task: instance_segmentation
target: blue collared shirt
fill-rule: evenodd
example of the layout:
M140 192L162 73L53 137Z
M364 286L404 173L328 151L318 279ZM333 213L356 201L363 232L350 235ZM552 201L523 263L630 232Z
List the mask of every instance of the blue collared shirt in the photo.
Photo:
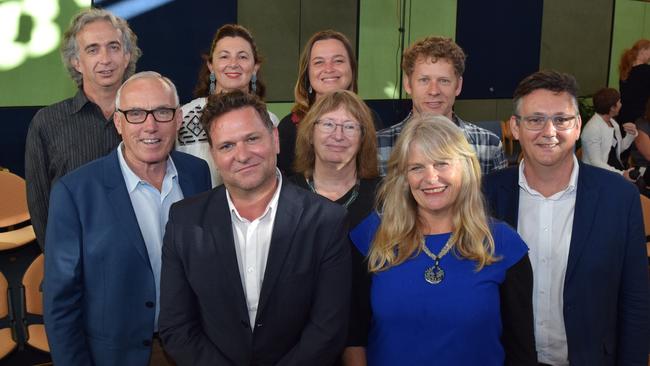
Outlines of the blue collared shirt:
M123 154L123 142L118 146L118 157L120 166L143 239L146 246L156 286L155 317L154 332L158 331L158 325L160 290L161 261L163 236L171 205L184 197L179 183L177 171L172 159L168 157L161 191L137 176L126 163Z

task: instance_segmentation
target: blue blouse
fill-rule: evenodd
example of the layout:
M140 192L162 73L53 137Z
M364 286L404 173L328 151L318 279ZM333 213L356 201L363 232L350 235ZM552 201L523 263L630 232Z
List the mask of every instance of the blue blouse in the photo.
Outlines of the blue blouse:
M424 272L434 265L434 261L423 252L399 265L373 275L370 293L372 320L367 348L368 365L503 365L505 358L504 350L500 340L502 331L499 287L504 280L507 270L527 254L528 248L515 231L504 223L496 222L490 225L495 242L495 255L502 259L476 272L476 262L459 258L452 250L440 260L440 267L446 272L442 282L434 285L425 281ZM380 218L375 211L350 233L350 237L360 252L366 256L380 222ZM431 253L438 254L452 233L425 236L425 242Z

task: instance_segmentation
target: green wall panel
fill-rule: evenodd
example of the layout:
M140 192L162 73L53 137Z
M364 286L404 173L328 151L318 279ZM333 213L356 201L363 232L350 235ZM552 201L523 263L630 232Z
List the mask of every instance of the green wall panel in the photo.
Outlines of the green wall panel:
M614 30L612 36L611 58L609 71L609 86L618 89L619 85L619 77L618 66L623 50L629 48L639 39L643 38L650 39L650 4L634 0L616 0L614 19Z
M360 0L359 33L359 94L366 99L399 99L399 86L401 53L402 55L401 36L399 30L402 18L402 8L399 1L391 0ZM423 0L406 0L406 5L404 11L404 48L417 39L430 35L442 35L454 38L456 22L456 0L427 1ZM402 96L406 99L406 95L402 90Z
M554 69L572 74L576 77L581 87L580 91L582 95L590 94L607 84L609 49L613 9L612 0L545 0L542 24L542 40L540 56L540 69Z

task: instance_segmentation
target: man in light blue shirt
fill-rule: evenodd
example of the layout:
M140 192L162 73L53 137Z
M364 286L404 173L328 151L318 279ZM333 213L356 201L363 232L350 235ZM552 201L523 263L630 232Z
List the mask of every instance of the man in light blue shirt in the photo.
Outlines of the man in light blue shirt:
M162 239L170 206L176 201L209 189L211 185L209 170L205 161L185 154L172 151L181 120L178 97L174 84L168 79L155 72L141 72L128 79L118 90L116 98L115 126L123 141L113 152L74 171L60 179L52 189L46 238L44 294L44 318L53 361L62 365L168 365L157 335L158 320Z

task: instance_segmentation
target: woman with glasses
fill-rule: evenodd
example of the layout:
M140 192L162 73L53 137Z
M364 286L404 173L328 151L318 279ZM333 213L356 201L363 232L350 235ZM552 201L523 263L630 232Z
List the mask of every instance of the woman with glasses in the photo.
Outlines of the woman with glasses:
M623 123L622 127L626 132L626 137L622 137L619 125L614 119L618 114L621 108L620 93L612 88L602 88L592 96L595 113L585 125L582 130L581 136L582 150L582 162L621 174L627 179L633 181L629 176L630 170L626 169L627 164L621 160L621 153L629 148L637 135L637 130L634 123Z
M278 125L280 142L280 153L278 157L278 167L287 174L294 172L293 165L294 159L297 128L314 103L326 93L336 90L347 90L357 93L357 62L350 41L342 33L332 30L324 30L316 33L309 39L300 56L298 76L294 89L295 103L290 114L284 117ZM382 127L382 122L378 115L371 111L374 124L377 130Z
M348 211L350 228L354 227L371 212L374 204L375 192L378 183L376 135L370 112L364 102L354 93L344 90L339 90L324 95L313 105L298 127L296 143L296 174L289 179L295 184L327 198L345 207ZM354 301L351 311L351 319L361 319L360 313L367 314L367 285L361 285L368 280L367 273L362 265L363 259L359 252L353 251L354 267L353 295L361 298ZM342 359L347 358L351 348L365 346L365 326L359 327L356 321L351 323L347 346Z
M532 271L525 244L510 227L487 216L480 185L481 179L480 167L474 151L459 128L444 116L422 115L410 120L399 137L388 162L388 173L379 189L377 201L378 209L351 232L351 239L356 247L367 258L366 267L372 275L370 297L372 312L366 352L368 365L537 365L533 331L532 294Z
M234 24L226 24L217 31L213 39L209 53L203 56L204 62L200 71L197 84L194 93L197 98L182 106L183 123L178 135L176 149L202 158L208 162L211 173L213 186L220 184L221 180L210 153L206 133L201 126L200 119L203 108L209 95L236 90L254 94L261 98L264 97L266 88L260 77L260 68L262 61L256 44L250 32L242 26ZM274 125L278 125L279 121L277 117L269 111L269 115Z

